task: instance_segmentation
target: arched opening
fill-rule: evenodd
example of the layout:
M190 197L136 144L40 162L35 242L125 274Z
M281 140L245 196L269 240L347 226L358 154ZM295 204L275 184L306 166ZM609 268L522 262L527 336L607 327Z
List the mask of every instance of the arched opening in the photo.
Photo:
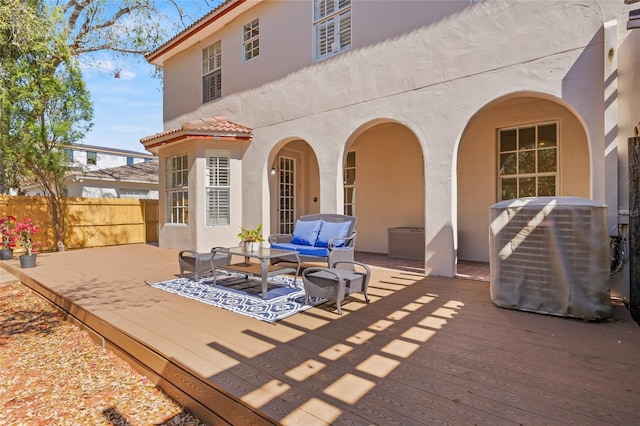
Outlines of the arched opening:
M290 138L281 142L275 146L269 159L270 166L269 171L270 209L271 214L270 225L272 233L291 233L296 220L299 216L320 212L320 176L317 158L312 148L306 141L296 138Z
M344 200L345 212L357 216L357 236L356 250L362 252L388 254L389 247L388 230L392 228L418 228L422 230L422 243L418 245L415 240L410 243L418 247L410 249L409 254L415 253L420 259L424 260L425 194L424 161L421 146L414 133L402 124L395 122L378 120L362 126L355 132L345 148L344 159Z
M584 127L578 117L559 100L536 94L524 93L510 95L495 101L482 108L469 122L460 142L457 160L457 198L458 260L489 262L489 207L502 200L526 196L539 196L548 195L590 197L591 191L589 142Z

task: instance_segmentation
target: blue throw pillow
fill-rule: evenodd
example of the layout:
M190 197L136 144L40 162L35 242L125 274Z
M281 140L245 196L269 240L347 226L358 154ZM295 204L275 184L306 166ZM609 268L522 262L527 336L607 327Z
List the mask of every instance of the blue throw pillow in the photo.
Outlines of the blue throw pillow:
M327 247L328 243L331 238L342 237L346 237L351 223L350 221L342 222L338 223L334 222L328 222L322 221L322 225L317 239L315 245L319 247ZM336 247L340 247L344 246L345 240L337 240L336 243Z
M322 220L310 221L303 221L297 220L294 229L293 236L291 242L293 244L298 244L303 245L314 246L320 230L322 224Z

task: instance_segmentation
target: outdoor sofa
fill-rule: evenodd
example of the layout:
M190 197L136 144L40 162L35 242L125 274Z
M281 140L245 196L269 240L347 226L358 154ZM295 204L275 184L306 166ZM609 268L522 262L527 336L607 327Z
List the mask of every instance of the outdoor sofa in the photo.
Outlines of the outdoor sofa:
M339 261L354 261L354 256L356 233L355 229L356 223L356 217L342 214L312 214L299 217L291 234L271 234L268 238L271 249L292 250L297 252L301 262L326 262L329 267ZM288 261L286 257L272 259L271 264Z

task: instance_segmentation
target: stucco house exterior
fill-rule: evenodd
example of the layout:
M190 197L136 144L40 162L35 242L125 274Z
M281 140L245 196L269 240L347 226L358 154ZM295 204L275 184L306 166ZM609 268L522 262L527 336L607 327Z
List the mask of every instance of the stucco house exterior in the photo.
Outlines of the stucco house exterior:
M67 176L65 180L68 196L72 197L113 198L158 199L158 174L159 166L157 158L147 161L139 162L129 165L101 169L93 171L88 171Z
M585 1L384 1L346 0L270 1L228 0L146 57L164 71L164 130L140 140L146 149L160 158L160 246L208 251L212 246L236 245L239 227L263 224L266 233L290 231L298 216L313 213L348 213L358 216L356 251L387 253L389 227L425 228L425 271L431 275L453 276L458 260L489 261L489 207L500 201L524 196L556 195L584 197L607 204L610 236L626 232L624 215L628 205L627 142L640 118L640 31L626 30L631 6L621 0ZM628 293L628 272L614 277L612 292Z
M153 155L128 150L90 145L72 145L64 148L70 163L70 170L64 180L67 190L67 195L71 197L158 199L158 159ZM36 196L43 195L43 190L39 185L32 183L21 188L25 195Z
M136 164L154 159L154 156L146 153L115 148L92 145L80 144L66 146L65 151L70 163L72 169L79 171L91 171L128 165Z

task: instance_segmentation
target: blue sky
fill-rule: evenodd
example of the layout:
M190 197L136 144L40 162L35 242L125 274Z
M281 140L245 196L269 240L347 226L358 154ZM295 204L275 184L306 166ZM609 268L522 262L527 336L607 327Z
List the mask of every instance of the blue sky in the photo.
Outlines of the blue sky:
M108 54L102 53L89 58L81 58L84 79L90 92L94 110L93 127L81 142L83 144L117 148L147 153L140 142L141 138L163 130L162 119L162 80L153 76L154 68L143 60L130 59L125 62L121 60L116 65ZM209 0L210 7L200 0L177 0L192 21L203 16L220 2ZM115 78L116 71L119 71L119 78Z
M94 112L93 126L90 132L85 135L82 144L95 145L144 152L140 138L162 131L162 106L161 79L153 77L153 67L147 64L130 61L124 67L118 66L120 70L120 78L115 78L116 66L111 62L106 60L98 63L98 67L92 66L84 69L83 74L93 102Z

